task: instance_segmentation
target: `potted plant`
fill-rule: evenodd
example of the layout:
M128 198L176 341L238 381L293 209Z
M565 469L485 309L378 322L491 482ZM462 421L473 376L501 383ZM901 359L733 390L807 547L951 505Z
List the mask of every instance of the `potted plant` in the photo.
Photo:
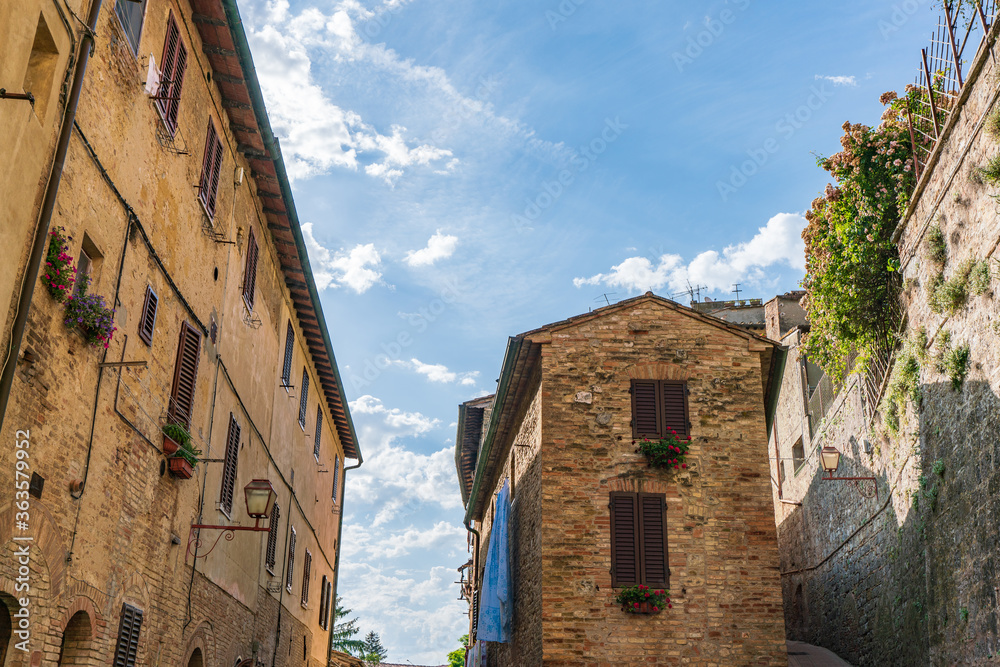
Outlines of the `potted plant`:
M646 455L651 466L662 467L670 469L687 469L689 464L685 460L692 441L691 436L682 437L677 435L671 428L664 438L651 440L644 438L639 444L638 451Z
M619 592L615 599L616 602L622 605L622 610L628 613L637 613L644 614L659 613L663 608L672 609L668 589L659 589L655 590L643 585L637 585L626 588Z
M104 298L98 295L87 294L87 288L89 284L89 277L83 277L84 282L80 286L78 293L66 299L66 312L64 322L68 328L77 328L88 343L95 347L101 345L107 350L115 329L114 322L114 311L106 306Z
M165 455L170 456L174 455L180 447L182 443L190 443L192 437L185 428L175 423L168 423L161 429L164 437L163 444L163 451Z
M163 427L164 439L164 451L168 456L169 469L174 476L187 480L193 476L194 469L202 452L193 446L191 434L178 424L168 424Z
M69 248L68 241L72 238L66 236L64 227L59 226L49 232L50 239L43 271L42 280L51 296L58 302L63 303L71 292L75 279L76 268L73 264L73 257L66 252Z

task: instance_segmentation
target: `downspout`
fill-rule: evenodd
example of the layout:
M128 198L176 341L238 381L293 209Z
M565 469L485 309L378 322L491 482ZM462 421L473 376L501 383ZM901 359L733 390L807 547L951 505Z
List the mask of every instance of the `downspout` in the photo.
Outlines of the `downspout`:
M338 529L333 577L332 600L328 603L332 604L332 611L330 615L330 627L328 635L328 653L326 665L329 665L332 657L332 645L333 633L335 622L335 615L337 603L337 591L339 583L339 570L343 521L344 513L344 504L346 496L347 471L359 468L363 463L363 458L360 453L359 448L359 459L357 465L345 466L342 485L340 492L340 519L338 523Z
M0 375L0 428L2 428L21 346L42 257L45 251L49 228L59 187L83 82L90 56L95 45L94 37L102 0L93 0L87 24L80 43L80 52L75 71L70 94L65 110L52 166L35 232L35 236L23 278L14 321L11 329L8 356Z

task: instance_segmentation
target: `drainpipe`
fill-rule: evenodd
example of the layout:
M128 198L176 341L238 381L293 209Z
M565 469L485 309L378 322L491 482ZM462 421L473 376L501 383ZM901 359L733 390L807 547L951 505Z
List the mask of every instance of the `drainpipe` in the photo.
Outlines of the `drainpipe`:
M335 615L337 603L337 591L339 583L339 568L340 560L342 531L344 512L344 504L346 497L346 493L347 471L359 468L363 463L363 457L358 449L359 458L357 465L345 466L342 485L340 492L340 520L338 524L338 530L334 568L334 575L332 593L332 609L329 622L331 626L329 630L327 665L329 665L332 657L332 645L333 633L335 622Z
M464 524L468 532L472 533L474 537L473 556L472 571L470 575L473 589L472 595L475 599L478 574L478 565L481 536L477 530L471 527L471 520L467 519ZM477 639L473 636L472 628L476 625L476 621L470 612L469 641L468 647ZM470 611L474 613L476 610L472 599L469 599Z
M93 0L87 24L80 43L80 51L69 97L65 109L55 154L38 221L36 226L34 239L23 279L10 338L8 358L0 375L0 428L2 428L24 332L30 310L32 298L42 257L45 251L49 228L64 165L84 77L91 53L95 45L94 37L102 0Z

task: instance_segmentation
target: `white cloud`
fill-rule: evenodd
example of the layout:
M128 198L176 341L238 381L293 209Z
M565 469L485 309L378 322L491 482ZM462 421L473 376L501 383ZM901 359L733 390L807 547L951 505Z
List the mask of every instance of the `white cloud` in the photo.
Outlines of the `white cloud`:
M458 242L458 237L449 235L442 234L441 230L437 230L435 234L430 237L426 247L419 250L409 251L406 256L405 261L412 267L428 266L441 259L445 259L451 256L454 252Z
M857 86L856 76L839 76L815 75L815 80L825 80L830 82L837 86L849 86L853 87Z
M379 398L368 395L364 395L355 400L350 402L350 408L353 414L380 415L387 426L405 431L404 435L420 435L431 430L439 425L440 420L426 417L418 412L405 412L397 408L388 409Z
M394 361L395 364L411 369L424 376L431 382L444 383L452 383L457 382L462 385L469 386L475 385L480 372L476 371L461 373L449 370L448 367L442 364L429 364L422 362L419 359L413 358L408 361L402 360Z
M318 289L346 286L358 293L363 293L375 285L382 283L381 256L372 244L358 244L348 252L340 251L335 253L321 245L315 238L313 232L313 223L304 223L301 227L304 241L310 256L314 277Z
M612 268L608 273L600 273L588 278L574 278L575 287L602 284L635 292L669 287L673 291L684 291L688 281L716 290L727 290L735 282L762 283L767 277L766 268L783 264L795 269L805 270L804 247L800 234L807 224L805 218L798 214L782 213L771 218L750 241L726 247L721 253L713 250L702 252L686 265L680 255L665 253L652 260L646 257L630 257Z
M385 558L399 558L410 555L415 551L439 551L443 555L459 557L460 549L464 544L467 532L462 525L446 521L438 521L424 530L411 525L401 530L373 532L358 524L345 525L343 540L343 555L350 559L367 554L376 553Z

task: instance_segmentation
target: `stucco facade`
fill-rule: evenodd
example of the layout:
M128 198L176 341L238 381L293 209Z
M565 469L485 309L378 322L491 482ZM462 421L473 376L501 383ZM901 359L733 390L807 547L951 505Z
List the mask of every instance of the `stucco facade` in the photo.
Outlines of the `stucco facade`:
M0 666L69 664L115 665L124 619L136 625L136 647L123 665L327 665L346 462L361 457L276 144L271 134L234 5L216 0L124 2L143 17L135 52L112 0L104 1L51 225L69 235L70 255L91 257L89 290L114 307L116 331L107 349L89 346L79 332L64 325L65 309L38 280L23 341L11 359L18 367L0 436L8 445L0 450ZM45 181L52 144L59 113L57 83L44 118L20 119L29 110L0 102L0 135L5 165L30 152L21 174L6 169L0 192L16 194L2 229L4 255L23 265ZM198 343L189 430L201 457L190 480L170 473L160 428L173 417L172 402L182 329L193 331ZM145 86L151 53L159 68L172 21L188 56L174 129L170 128ZM42 18L62 29L56 2L5 3L0 12L0 29L18 37L1 41L0 76L17 76L32 48L19 31ZM192 524L251 527L242 490L253 478L270 480L279 512L274 532L191 530ZM209 123L219 137L220 155L212 207L202 200ZM62 38L54 81L63 81L80 35ZM39 492L14 498L18 460L25 474L45 480ZM155 324L147 342L140 334L148 290L156 295ZM86 0L68 0L73 12L85 17L92 7ZM28 609L28 636L11 635ZM0 277L4 298L17 278Z
M461 480L470 487L466 518L479 535L474 548L473 590L481 591L497 495L504 483L512 483L513 499L509 527L513 607L510 642L487 644L490 665L688 664L711 665L787 664L768 468L766 410L781 349L755 334L649 294L511 338L490 420L485 423L474 476ZM614 599L623 586L613 586L610 494L637 492L664 497L672 608L650 615L626 613ZM651 467L633 440L632 380L686 382L691 441L688 469L669 470Z

